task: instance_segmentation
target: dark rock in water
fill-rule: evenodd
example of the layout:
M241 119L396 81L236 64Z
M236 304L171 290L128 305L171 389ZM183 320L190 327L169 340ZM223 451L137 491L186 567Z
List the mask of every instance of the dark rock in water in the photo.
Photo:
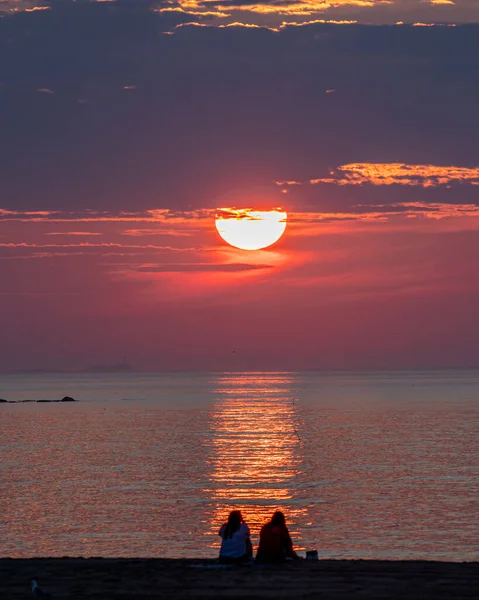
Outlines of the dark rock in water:
M8 401L3 399L0 399L0 403L48 403L71 402L76 402L76 400L71 397L67 396L66 396L60 400L41 399L33 400L35 399L15 400Z

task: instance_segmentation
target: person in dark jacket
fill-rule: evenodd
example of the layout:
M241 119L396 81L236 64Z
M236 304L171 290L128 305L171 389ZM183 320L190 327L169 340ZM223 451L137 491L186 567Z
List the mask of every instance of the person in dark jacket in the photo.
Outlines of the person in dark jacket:
M287 559L297 559L299 558L293 548L293 544L286 524L284 514L280 511L276 511L273 515L271 521L265 524L262 528L260 534L260 538L256 561L261 562L281 562Z

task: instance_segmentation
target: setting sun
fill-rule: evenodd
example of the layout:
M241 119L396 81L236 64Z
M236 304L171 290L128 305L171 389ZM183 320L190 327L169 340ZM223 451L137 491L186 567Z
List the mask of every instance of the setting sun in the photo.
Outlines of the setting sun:
M222 239L232 246L245 250L259 250L270 246L280 239L286 228L287 213L277 210L263 211L259 211L248 209L237 209L223 208L218 210L216 217L216 228Z

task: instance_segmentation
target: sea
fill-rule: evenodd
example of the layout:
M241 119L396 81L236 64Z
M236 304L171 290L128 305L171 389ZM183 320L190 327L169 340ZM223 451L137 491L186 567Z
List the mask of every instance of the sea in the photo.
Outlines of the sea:
M21 402L0 404L0 557L102 556L107 557L180 557L211 558L217 556L220 540L217 532L231 510L240 509L251 530L253 546L258 544L259 530L276 509L283 511L298 554L315 548L321 558L466 561L479 560L479 371L452 371L355 373L351 372L322 372L9 374L0 376L0 397L9 400L58 399L68 394L78 400L74 403L43 403Z

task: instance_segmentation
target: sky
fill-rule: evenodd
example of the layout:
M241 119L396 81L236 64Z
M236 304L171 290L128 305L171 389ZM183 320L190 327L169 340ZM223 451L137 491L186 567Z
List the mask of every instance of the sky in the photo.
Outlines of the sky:
M479 366L479 7L477 0L188 0L46 1L0 0L0 306L0 372L22 369L78 369L126 360L138 371L458 368ZM282 209L288 214L286 232L276 244L264 250L244 251L226 244L214 228L218 208Z

